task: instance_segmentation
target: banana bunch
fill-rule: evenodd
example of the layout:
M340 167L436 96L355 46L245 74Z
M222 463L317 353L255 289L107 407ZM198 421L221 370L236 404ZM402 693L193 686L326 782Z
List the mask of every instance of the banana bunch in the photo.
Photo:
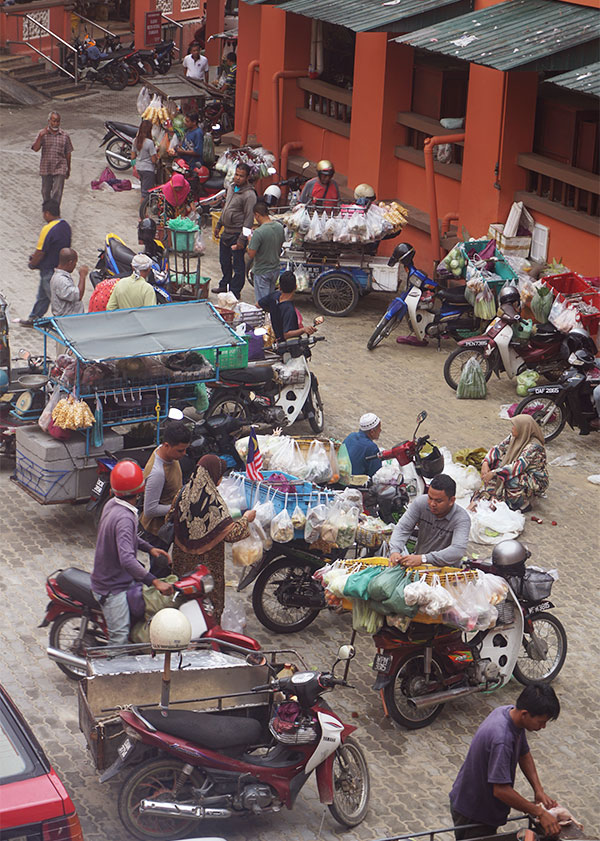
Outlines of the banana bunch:
M156 105L156 97L144 111L141 116L142 120L146 119L150 120L155 125L160 125L167 120L170 119L170 115L166 107L161 104Z
M94 423L94 417L88 405L85 401L75 399L71 394L69 397L61 399L52 411L52 419L58 428L76 430L91 427Z

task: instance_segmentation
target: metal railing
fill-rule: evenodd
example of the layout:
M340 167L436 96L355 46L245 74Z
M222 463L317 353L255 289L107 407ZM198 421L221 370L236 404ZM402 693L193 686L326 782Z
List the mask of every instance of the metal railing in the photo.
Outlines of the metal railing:
M42 32L38 35L38 48L29 40L7 40L7 44L14 44L23 45L31 49L56 68L62 73L74 80L77 85L78 81L78 52L74 47L29 14L17 13L12 13L17 17L27 21ZM73 74L64 65L66 55L65 49L73 53ZM44 37L49 37L52 39L50 43L50 55L43 51L41 42ZM59 62L55 61L53 57L54 53L54 47L58 45L59 55Z
M161 17L168 22L168 27L163 24L163 30L167 29L167 28L171 29L174 27L179 30L178 34L179 46L175 45L175 49L179 54L180 58L183 54L183 24L171 18L167 15L165 13L161 13ZM175 37L172 37L172 40L175 41ZM173 36L177 33L173 32L172 34ZM166 38L163 40L167 40Z
M81 21L88 25L97 29L113 38L117 37L116 34L105 28L96 22L89 19L78 13L73 12L71 17L77 17ZM87 26L85 28L87 32Z

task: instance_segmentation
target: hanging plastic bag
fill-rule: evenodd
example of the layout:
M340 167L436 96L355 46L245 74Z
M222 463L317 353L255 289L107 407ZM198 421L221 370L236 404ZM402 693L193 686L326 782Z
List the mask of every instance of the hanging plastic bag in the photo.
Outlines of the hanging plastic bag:
M241 566L248 566L260 560L263 555L263 543L258 532L253 523L249 526L250 533L248 537L236 542L232 546L232 560L234 564Z
M248 508L243 478L240 476L228 476L223 479L219 486L219 493L227 505L231 516L235 519L239 517Z
M323 444L317 440L313 440L309 448L306 458L306 470L303 478L309 481L319 484L325 483L331 480L332 476L331 464L327 453Z
M96 394L93 434L93 445L96 447L101 447L104 441L103 420L103 406L98 396Z
M306 463L303 457L297 442L292 438L288 436L280 436L280 441L274 444L272 450L271 467L277 469L296 477L303 478L306 471Z
M228 592L225 607L221 616L220 625L222 629L236 633L243 633L247 625L246 614L243 601L238 595Z
M312 216L308 230L305 236L307 240L314 241L321 241L322 237L322 225L321 220L317 212L315 210Z
M292 523L295 530L304 529L306 524L306 516L300 507L298 502L295 507L291 516Z
M553 297L550 288L543 285L536 287L529 305L532 313L537 321L541 324L547 323L553 303Z
M47 433L52 416L52 412L60 400L61 390L59 385L54 385L52 392L49 399L38 420L38 425Z
M528 389L536 386L539 378L539 372L528 369L517 376L517 384L516 391L517 395L524 397L528 394Z
M484 281L482 290L477 295L475 299L474 310L475 316L486 321L492 320L496 315L496 304L494 296L488 284Z
M205 383L197 383L194 390L195 394L195 402L194 407L198 413L203 413L208 408L209 400Z
M214 165L216 157L213 137L211 132L205 132L203 140L203 164L210 169Z
M321 538L321 530L327 516L327 507L321 503L316 506L309 508L307 512L304 533L304 540L310 544L314 543Z
M467 361L462 370L456 393L458 399L485 399L486 395L486 382L480 365L475 357L471 357Z
M270 530L270 534L273 541L279 543L286 543L292 540L294 536L294 527L288 511L284 508L282 511L275 515L271 523Z
M141 116L151 103L151 97L150 93L145 86L140 89L137 99L136 106L138 114Z
M353 600L352 617L352 624L353 630L360 632L364 632L372 636L380 630L384 623L383 615L379 614L360 599Z
M254 509L256 512L256 522L258 522L265 531L269 531L271 523L276 513L272 500L268 499L264 502L255 504Z
M340 480L348 483L352 476L352 464L345 444L342 444L339 449L337 455L337 459L338 463Z

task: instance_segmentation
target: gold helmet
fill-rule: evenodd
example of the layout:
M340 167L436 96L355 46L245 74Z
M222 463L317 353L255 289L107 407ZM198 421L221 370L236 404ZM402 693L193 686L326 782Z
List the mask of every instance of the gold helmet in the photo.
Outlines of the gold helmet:
M335 171L334 164L330 161L325 159L319 161L316 166L317 173L327 175L334 175Z

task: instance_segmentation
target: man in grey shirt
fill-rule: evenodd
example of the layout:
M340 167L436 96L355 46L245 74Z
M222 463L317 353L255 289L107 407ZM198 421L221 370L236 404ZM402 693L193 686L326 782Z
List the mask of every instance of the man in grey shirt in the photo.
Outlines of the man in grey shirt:
M390 543L390 565L401 565L408 567L415 567L426 563L441 566L458 566L466 552L471 522L467 511L455 504L456 484L452 478L444 474L439 474L432 479L427 495L420 496L410 504L394 529ZM418 537L414 554L406 554L406 542L418 524Z
M85 309L82 299L84 294L86 278L89 270L87 266L80 266L79 271L79 282L76 286L71 274L75 269L78 258L77 252L71 248L62 248L59 253L59 262L50 280L50 288L51 308L53 316L58 317L83 313Z

